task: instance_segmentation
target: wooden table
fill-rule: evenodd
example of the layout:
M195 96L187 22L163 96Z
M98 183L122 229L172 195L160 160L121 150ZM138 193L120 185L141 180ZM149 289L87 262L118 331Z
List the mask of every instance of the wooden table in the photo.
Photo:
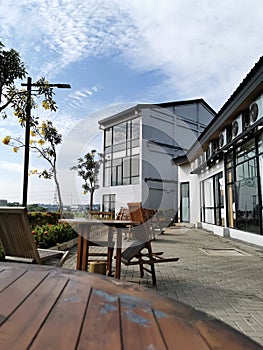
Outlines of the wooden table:
M107 264L108 274L111 274L111 260L109 250L112 246L113 238L113 228L115 228L117 234L116 247L116 266L115 273L114 277L119 279L121 270L121 261L122 239L122 230L125 228L134 226L138 225L138 222L130 220L100 220L81 218L74 219L60 219L59 222L66 223L73 225L78 225L78 245L77 260L76 269L86 271L90 241L91 227L96 226L101 226L105 225L109 227L108 236L108 258Z
M118 280L86 272L37 265L10 263L0 263L0 349L23 350L27 349L34 350L46 349L65 350L81 349L112 350L138 350L142 349L155 350L169 349L174 350L258 350L263 348L235 330L218 321L179 302L161 296L149 290L130 283L123 283Z

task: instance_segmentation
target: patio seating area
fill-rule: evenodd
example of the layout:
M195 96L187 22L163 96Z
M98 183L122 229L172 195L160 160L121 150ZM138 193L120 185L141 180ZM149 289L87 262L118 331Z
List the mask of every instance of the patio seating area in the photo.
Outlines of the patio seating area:
M181 226L172 226L165 229L164 235L158 235L152 243L153 251L164 251L166 255L175 256L180 256L180 260L176 263L156 264L157 285L153 287L151 275L146 273L144 277L140 278L140 273L137 266L128 266L122 265L121 274L121 281L131 282L154 290L162 294L183 302L197 309L202 310L242 332L263 345L263 305L262 274L263 248L227 238L220 237L201 229ZM64 268L75 269L77 248L75 247L71 250L69 259L64 263ZM92 247L91 250L99 250L101 247ZM124 247L130 243L124 241Z

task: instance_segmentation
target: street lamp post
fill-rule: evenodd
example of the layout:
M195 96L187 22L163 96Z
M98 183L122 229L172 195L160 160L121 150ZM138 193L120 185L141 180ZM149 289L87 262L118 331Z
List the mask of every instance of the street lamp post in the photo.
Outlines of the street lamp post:
M30 130L31 108L31 103L32 87L41 87L42 85L43 84L36 83L32 83L32 79L33 78L29 77L27 79L27 83L23 83L20 85L28 87L27 88L27 98L26 113L25 134L25 140L24 161L24 169L23 188L23 192L22 205L26 207L27 205L28 183L28 177L29 161L30 139ZM68 84L45 84L42 86L54 88L52 87L63 88L70 88L72 87Z

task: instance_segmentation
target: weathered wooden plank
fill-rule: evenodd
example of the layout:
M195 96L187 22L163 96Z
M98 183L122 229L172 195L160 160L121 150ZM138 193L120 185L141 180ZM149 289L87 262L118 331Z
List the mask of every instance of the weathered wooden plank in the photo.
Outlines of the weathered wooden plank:
M197 330L190 323L183 323L172 315L162 311L158 310L153 311L160 329L160 331L167 347L167 349L172 350L176 349L185 350L193 349L198 350L209 350L211 349L206 343L203 338Z
M152 310L148 305L141 302L139 298L132 296L125 295L127 296L121 296L120 301L121 323L122 335L123 347L125 350L144 349L152 349L165 350L166 347L159 329L158 325L154 316Z
M118 297L104 290L97 289L93 289L90 299L84 323L80 336L79 344L77 349L80 350L92 349L117 350L122 349L121 344L119 309Z
M22 275L27 271L24 269L3 269L0 274L0 293ZM0 304L1 306L1 302L0 300Z
M69 281L49 315L30 348L31 350L46 349L75 349L78 340L79 334L85 313L86 307L88 303L90 291L90 288L78 281ZM63 334L58 335L58 328Z
M250 339L246 337L243 338L239 332L232 328L230 328L225 324L217 320L213 320L213 323L205 320L201 320L196 322L196 326L206 341L209 345L211 349L222 350L228 349L231 350L262 350L262 346L254 342Z
M34 271L28 271L24 274L22 273L26 270L20 269L16 271L12 270L14 274L14 277L17 276L17 271L21 272L20 278L16 278L12 284L8 288L3 290L0 295L0 314L5 318L9 316L30 294L48 274L48 271L38 271L37 275ZM3 323L4 319L1 320Z
M43 280L42 276L42 283L30 294L30 298L25 299L23 303L15 311L1 327L0 338L0 348L5 349L20 350L27 349L51 310L67 281L66 277L61 277L57 274L52 274ZM42 270L37 273L35 272L31 279L27 278L27 282L30 286L30 280L33 280L33 284L35 287L35 277L42 273ZM13 293L20 295L22 294L13 289ZM23 288L23 283L19 283L19 287ZM10 294L10 295L12 299L12 294Z

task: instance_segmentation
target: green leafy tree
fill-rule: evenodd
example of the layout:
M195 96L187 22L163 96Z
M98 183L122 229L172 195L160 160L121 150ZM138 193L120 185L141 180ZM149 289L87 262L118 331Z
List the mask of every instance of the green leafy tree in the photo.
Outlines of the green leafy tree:
M22 79L26 76L26 72L25 65L21 60L19 53L13 49L9 50L5 50L3 45L0 40L0 112L7 108L10 104L12 105L16 97L15 88L14 83L16 79Z
M28 212L47 212L47 209L38 205L39 204L31 204L27 206Z
M62 135L58 133L57 129L53 125L52 121L43 121L41 125L35 124L32 126L31 131L30 150L38 154L49 163L50 167L49 169L45 169L41 172L36 169L30 171L30 174L37 174L40 178L49 179L54 178L55 183L58 195L59 207L59 211L62 212L63 206L62 198L57 173L57 152L56 148L62 141ZM6 145L13 147L13 151L16 153L25 146L23 141L19 138L14 138L10 136L7 136L1 141Z
M92 150L92 151L86 154L85 154L83 158L78 158L78 163L77 165L70 168L70 170L74 170L76 171L78 176L79 176L83 179L84 183L82 185L83 191L84 189L84 194L89 193L90 193L90 210L93 210L93 202L94 194L95 190L99 188L98 183L98 177L100 166L102 162L102 157L96 150ZM96 159L96 158L96 154L98 154L100 158Z
M15 80L25 78L27 73L24 62L22 62L19 53L13 49L8 50L4 50L4 45L0 41L0 112L3 118L7 118L9 109L13 110L15 116L19 117L19 123L24 127L27 116L28 103L31 110L38 108L38 104L36 102L36 98L42 97L42 108L53 111L57 111L57 105L53 98L54 96L54 92L52 88L48 86L48 81L43 77L36 81L34 88L31 95L31 101L28 101L28 92L24 89L18 89L15 85ZM32 115L30 122L31 125L37 124L39 119L37 116Z

